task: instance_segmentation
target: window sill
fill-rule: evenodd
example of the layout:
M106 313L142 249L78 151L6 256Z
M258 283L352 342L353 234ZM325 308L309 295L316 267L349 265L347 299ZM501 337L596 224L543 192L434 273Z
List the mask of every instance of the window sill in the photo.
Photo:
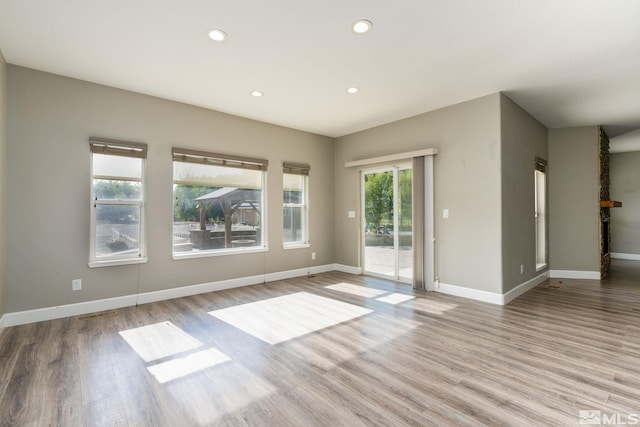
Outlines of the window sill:
M299 249L309 248L311 244L307 243L293 243L291 244L284 244L283 247L284 250Z
M260 247L252 248L244 248L232 249L213 251L199 251L195 252L175 253L174 252L172 256L173 260L177 260L199 258L212 257L234 255L244 254L251 253L255 253L268 252L268 247L264 247Z
M149 259L145 257L137 257L139 258L118 259L100 260L90 261L87 265L91 268L115 266L125 265L140 264L146 263Z

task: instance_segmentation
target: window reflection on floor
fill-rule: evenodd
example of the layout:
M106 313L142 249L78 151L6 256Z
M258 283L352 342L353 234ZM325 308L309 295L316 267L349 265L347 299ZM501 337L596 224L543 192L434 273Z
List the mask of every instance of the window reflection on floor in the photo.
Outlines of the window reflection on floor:
M371 313L372 310L355 305L303 292L297 293L209 312L209 314L269 344L277 344Z
M190 354L186 356L174 359L148 367L148 371L156 378L159 383L165 383L214 366L227 361L232 360L223 353L214 348Z
M165 383L203 370L231 360L227 355L213 348L192 353L192 350L203 347L202 343L169 321L158 323L122 331L118 333L148 365L147 369L156 379L160 383ZM174 356L180 356L163 362L154 364L149 363Z
M382 297L376 298L376 301L383 302L396 305L413 299L415 298L414 296L400 293L393 293Z
M140 327L118 332L145 362L149 362L185 352L203 346L201 342L191 336L170 322L168 321Z

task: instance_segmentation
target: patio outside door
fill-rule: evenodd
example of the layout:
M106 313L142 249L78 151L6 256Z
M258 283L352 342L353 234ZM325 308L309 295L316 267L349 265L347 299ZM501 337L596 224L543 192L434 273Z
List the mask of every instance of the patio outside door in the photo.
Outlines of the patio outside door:
M383 277L410 283L413 277L412 218L412 170L410 164L393 167L363 171L362 175L363 249L363 267L366 274Z

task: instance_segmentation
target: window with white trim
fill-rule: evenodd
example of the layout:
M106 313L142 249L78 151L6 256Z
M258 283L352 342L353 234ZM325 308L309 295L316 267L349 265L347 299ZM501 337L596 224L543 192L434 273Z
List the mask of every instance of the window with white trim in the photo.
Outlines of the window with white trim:
M283 244L285 248L304 245L308 245L309 241L308 220L308 187L309 165L290 163L285 162L283 165Z
M268 162L267 160L177 148L173 148L173 192L174 196L173 221L173 258L201 256L261 250L266 249L265 227L265 204L264 185Z
M137 263L146 261L144 233L144 176L147 145L92 137L90 141L92 186L90 248L90 267Z
M546 268L547 264L547 211L546 207L547 191L546 173L547 163L544 159L535 158L534 181L534 190L535 194L534 209L536 244L536 271Z

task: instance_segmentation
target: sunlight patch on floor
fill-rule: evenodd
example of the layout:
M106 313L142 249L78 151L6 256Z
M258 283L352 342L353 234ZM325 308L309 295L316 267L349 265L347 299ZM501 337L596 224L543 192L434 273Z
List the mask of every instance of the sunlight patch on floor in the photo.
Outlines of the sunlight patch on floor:
M136 352L145 362L150 362L197 348L202 347L202 343L170 322L167 321L159 323L118 332L122 337Z
M207 350L200 351L189 355L164 362L148 367L147 370L155 377L158 382L162 384L220 364L231 360L228 356L216 349L212 348Z
M414 296L400 293L393 293L379 298L376 298L376 301L378 301L391 304L399 304L416 298Z
M325 286L326 289L329 289L369 298L378 296L386 293L386 291L372 288L369 288L357 285L342 282L337 284Z
M354 319L372 312L372 310L335 300L304 292L292 294L209 312L211 316L215 317L269 344L277 344Z
M425 298L419 298L412 301L406 306L416 310L434 314L442 314L450 310L457 308L459 306L456 304L452 304L433 300Z

